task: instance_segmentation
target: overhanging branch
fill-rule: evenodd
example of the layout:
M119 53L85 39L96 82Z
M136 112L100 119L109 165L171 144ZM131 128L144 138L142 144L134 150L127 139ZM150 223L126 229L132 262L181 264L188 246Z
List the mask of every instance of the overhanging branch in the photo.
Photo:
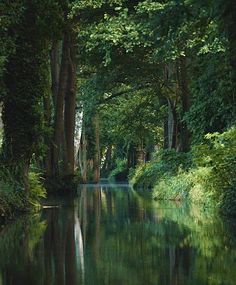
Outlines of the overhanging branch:
M145 89L149 87L150 87L150 83L145 83L147 84L144 84L137 86L133 88L128 89L130 90L125 90L118 92L114 93L108 97L103 99L99 101L99 104L103 104L113 99L127 94L130 93L141 90Z

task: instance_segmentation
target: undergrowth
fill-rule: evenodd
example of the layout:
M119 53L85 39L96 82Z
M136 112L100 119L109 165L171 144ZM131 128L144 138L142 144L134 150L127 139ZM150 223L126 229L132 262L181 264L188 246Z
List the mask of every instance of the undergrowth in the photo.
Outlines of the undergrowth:
M187 154L179 153L172 151L159 152L152 161L137 168L134 174L131 178L131 182L135 188L142 188L147 189L152 188L154 199L173 200L182 200L187 198L193 203L197 203L209 207L214 207L220 210L224 215L231 216L236 216L236 127L233 127L222 134L218 133L210 134L206 135L205 139L205 143L194 147L191 152Z
M0 214L1 220L5 220L12 219L16 215L27 212L36 211L40 208L40 200L46 197L46 191L41 180L40 175L36 173L30 172L29 175L29 190L27 193L22 186L11 180L10 175L6 176L1 175L0 186Z

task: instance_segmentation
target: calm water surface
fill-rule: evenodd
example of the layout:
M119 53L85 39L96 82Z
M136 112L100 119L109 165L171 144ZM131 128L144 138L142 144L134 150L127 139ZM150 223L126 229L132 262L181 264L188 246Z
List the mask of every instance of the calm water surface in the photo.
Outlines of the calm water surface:
M162 285L236 285L236 239L234 226L221 220L211 212L202 211L197 207L183 205L174 203L162 204L154 201L140 193L135 192L125 185L101 185L99 186L82 186L76 199L60 198L46 202L51 205L56 205L60 207L44 209L41 215L23 218L0 230L0 285L76 285L80 284L113 285L147 285L151 284Z

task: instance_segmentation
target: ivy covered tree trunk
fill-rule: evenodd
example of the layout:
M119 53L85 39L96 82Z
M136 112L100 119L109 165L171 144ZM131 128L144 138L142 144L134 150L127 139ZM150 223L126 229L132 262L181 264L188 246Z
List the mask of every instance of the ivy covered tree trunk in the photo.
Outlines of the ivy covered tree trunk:
M5 167L17 182L25 186L26 190L29 190L28 179L28 174L30 162L32 155L37 152L39 146L42 141L42 99L45 92L45 81L47 81L48 44L47 39L42 33L42 22L37 21L37 17L42 11L43 3L40 4L36 1L22 1L23 12L19 23L11 29L11 34L15 39L15 51L9 58L6 67L5 77L4 79L7 91L6 95L3 98L3 109L4 139L2 153L2 160Z

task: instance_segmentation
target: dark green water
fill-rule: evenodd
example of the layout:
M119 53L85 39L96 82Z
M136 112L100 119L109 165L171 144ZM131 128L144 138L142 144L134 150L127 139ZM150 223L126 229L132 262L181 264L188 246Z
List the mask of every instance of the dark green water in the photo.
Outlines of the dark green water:
M1 229L0 234L0 285L76 285L80 284L113 285L147 285L151 284L164 285L205 285L209 284L226 285L236 285L236 239L234 235L235 230L232 224L224 222L212 213L202 211L197 207L191 206L187 207L176 203L161 204L133 191L126 186L85 186L79 192L78 199L60 199L48 201L49 204L60 205L60 207L43 210L42 214L21 219L10 225Z

